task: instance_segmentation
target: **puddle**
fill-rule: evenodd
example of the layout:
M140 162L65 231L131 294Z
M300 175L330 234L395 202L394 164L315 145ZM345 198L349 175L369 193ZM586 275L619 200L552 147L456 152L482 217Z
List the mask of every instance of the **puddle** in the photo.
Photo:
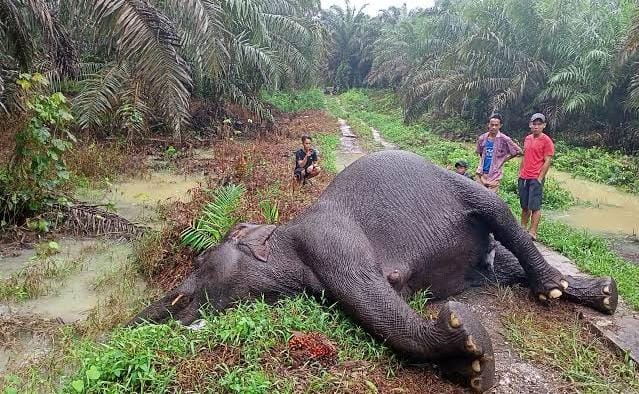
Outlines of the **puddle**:
M60 253L49 257L58 267L64 267L69 272L43 280L48 286L47 295L22 302L6 302L0 303L0 307L4 306L9 308L10 314L25 315L36 315L49 319L61 319L66 323L73 322L85 319L90 311L100 299L102 295L93 289L94 282L102 274L112 271L126 263L131 251L131 246L126 243L117 243L112 241L63 239L59 241ZM5 264L8 258L0 258L0 278L4 279L24 268L37 264L43 264L42 259L34 260L32 252L26 251L21 256L10 258L10 264Z
M550 176L560 182L563 187L570 191L573 196L580 201L586 202L591 206L575 206L565 212L555 213L554 217L577 228L588 229L594 232L631 236L639 234L639 197L631 194L622 192L613 187L579 179L572 178L569 174L553 170Z
M118 214L134 222L152 225L155 220L155 212L158 202L166 202L172 200L188 201L191 197L187 191L197 186L205 179L201 177L190 175L178 175L167 172L153 172L143 178L137 178L121 183L115 183L107 192L98 192L82 191L78 197L82 200L92 203L107 204L114 207Z

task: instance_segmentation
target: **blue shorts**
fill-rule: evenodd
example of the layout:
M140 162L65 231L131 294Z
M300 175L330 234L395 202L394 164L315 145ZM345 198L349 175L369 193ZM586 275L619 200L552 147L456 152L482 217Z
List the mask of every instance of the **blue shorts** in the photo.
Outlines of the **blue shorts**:
M536 179L526 179L518 178L518 191L521 209L527 209L533 211L538 211L541 207L543 195L543 182L540 182Z

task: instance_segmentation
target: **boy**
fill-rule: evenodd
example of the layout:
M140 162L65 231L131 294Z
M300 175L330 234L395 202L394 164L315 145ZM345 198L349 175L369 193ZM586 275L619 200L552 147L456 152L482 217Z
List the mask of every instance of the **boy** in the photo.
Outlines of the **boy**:
M473 178L472 173L471 175L468 171L467 173L468 163L463 160L459 160L454 164L455 172L468 178L472 180Z
M526 230L530 221L529 233L533 240L537 240L537 230L541 215L541 208L543 193L544 180L550 166L552 157L554 154L554 144L550 137L543 132L546 125L546 119L544 115L540 113L534 113L531 118L529 124L532 133L525 138L524 147L524 156L521 162L518 183L518 190L522 211L521 224Z

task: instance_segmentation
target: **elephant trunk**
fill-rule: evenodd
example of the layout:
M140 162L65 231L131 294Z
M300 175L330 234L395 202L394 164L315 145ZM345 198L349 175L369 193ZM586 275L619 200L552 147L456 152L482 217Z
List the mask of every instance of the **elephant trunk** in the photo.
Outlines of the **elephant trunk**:
M134 326L144 322L163 323L171 318L175 318L184 324L189 324L197 318L200 304L200 295L197 291L196 274L192 274L184 280L181 285L166 293L162 298L151 304L130 320L127 324L129 326Z

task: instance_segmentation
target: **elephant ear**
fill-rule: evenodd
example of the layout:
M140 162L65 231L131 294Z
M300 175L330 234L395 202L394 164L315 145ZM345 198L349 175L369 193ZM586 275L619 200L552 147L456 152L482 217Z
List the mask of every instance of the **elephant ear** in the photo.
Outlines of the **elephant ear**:
M247 246L256 259L266 262L269 254L268 240L276 228L276 225L259 225L243 223L235 227L231 233L230 238L238 242L238 244Z

